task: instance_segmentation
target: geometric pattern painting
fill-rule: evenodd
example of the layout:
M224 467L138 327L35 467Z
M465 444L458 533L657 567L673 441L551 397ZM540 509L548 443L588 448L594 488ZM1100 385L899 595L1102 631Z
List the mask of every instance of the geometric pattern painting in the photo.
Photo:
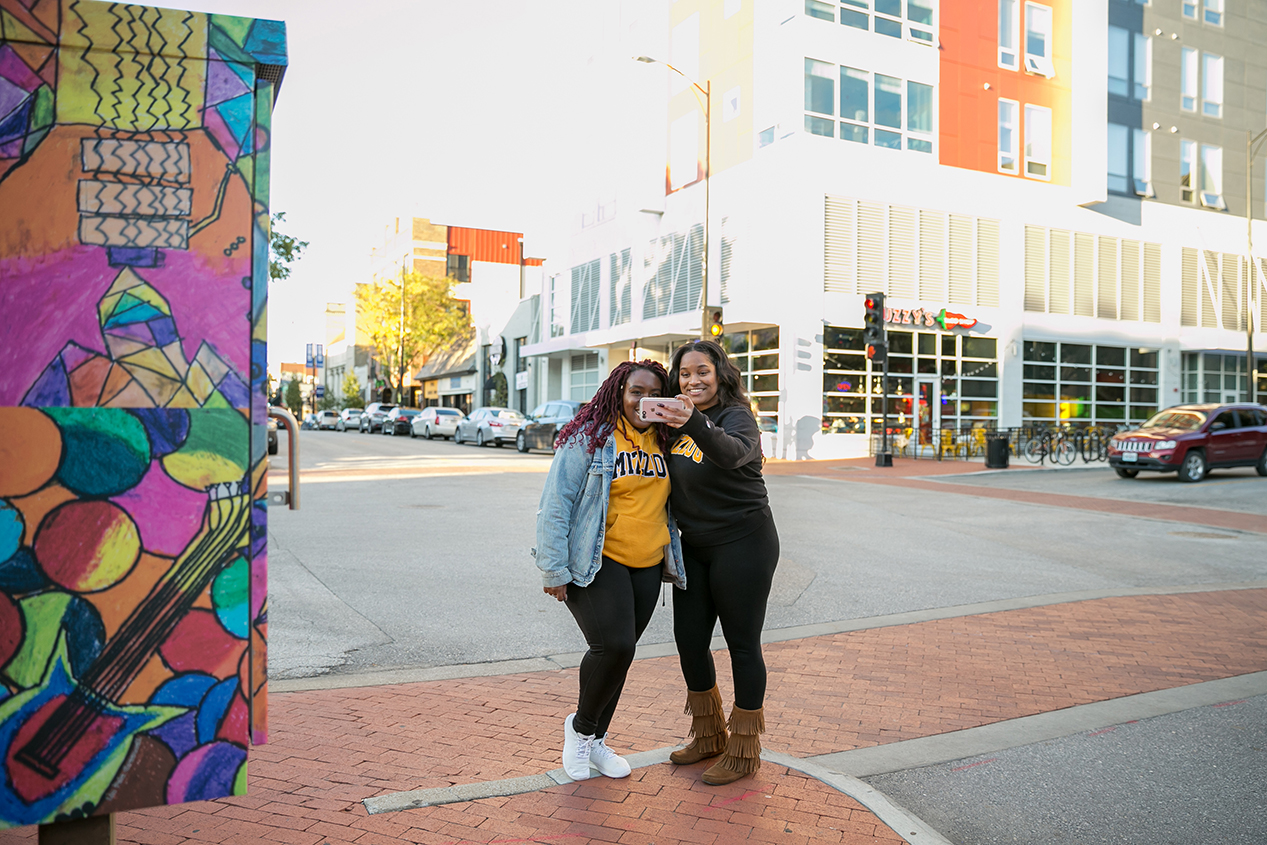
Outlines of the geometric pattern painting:
M0 574L0 829L246 792L247 750L267 737L266 420L265 373L271 109L286 61L283 23L86 0L0 0Z

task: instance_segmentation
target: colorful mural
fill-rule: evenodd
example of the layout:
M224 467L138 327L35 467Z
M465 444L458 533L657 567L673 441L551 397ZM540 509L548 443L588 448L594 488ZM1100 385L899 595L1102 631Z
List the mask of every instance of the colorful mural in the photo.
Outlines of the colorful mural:
M247 746L266 740L266 338L269 134L273 99L286 62L283 23L83 0L0 0L0 829L245 792Z

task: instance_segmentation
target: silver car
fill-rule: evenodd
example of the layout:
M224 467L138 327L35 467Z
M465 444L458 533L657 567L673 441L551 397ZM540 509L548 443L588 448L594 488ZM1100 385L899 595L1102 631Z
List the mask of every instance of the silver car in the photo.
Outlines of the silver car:
M474 410L469 417L458 422L453 439L455 443L473 442L479 447L490 443L499 447L506 443L514 443L521 426L525 421L524 416L517 411L505 407L488 406Z
M349 430L359 430L362 411L360 408L347 408L340 412L340 418L336 426L336 431L345 432Z
M437 407L433 406L423 409L411 422L412 429L411 436L432 439L438 436L447 439L454 438L458 423L465 417L458 408Z

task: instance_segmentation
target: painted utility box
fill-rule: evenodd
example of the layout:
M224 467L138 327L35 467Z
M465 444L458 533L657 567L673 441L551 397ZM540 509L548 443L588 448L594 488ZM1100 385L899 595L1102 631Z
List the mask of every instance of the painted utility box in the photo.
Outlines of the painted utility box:
M0 829L246 792L247 747L266 737L266 338L270 114L287 57L283 23L85 0L0 0Z

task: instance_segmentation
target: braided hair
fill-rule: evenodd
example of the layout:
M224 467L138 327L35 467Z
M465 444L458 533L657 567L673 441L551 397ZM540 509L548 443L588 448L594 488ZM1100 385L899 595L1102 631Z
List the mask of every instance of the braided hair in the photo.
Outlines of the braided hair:
M649 359L638 361L623 361L615 367L589 402L581 406L577 413L556 436L556 449L572 437L586 437L586 450L592 454L613 433L623 414L623 401L626 382L633 372L641 370L650 372L659 380L661 396L677 395L671 389L669 376L662 364ZM667 425L655 424L658 442L662 453L667 453L670 439Z

